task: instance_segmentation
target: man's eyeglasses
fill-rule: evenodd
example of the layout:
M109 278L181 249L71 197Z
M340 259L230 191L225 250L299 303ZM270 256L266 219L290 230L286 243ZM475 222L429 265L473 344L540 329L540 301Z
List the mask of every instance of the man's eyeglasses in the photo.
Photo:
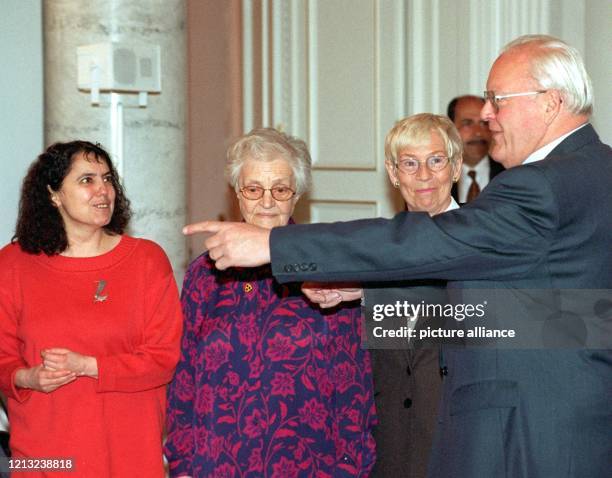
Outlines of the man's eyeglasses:
M262 198L266 191L270 191L273 198L278 201L286 201L290 199L295 195L295 191L286 186L279 185L268 189L255 185L243 186L240 190L239 190L244 198L251 200L257 200Z
M413 175L418 171L420 163L425 163L428 169L433 172L438 172L444 169L449 164L449 158L441 155L434 155L429 157L424 161L420 161L415 158L402 158L395 162L395 167L405 174Z
M487 90L489 91L484 91L484 98L485 102L489 100L496 113L499 109L499 102L509 98L528 96L536 95L547 92L549 90L541 90L525 92L513 93L501 95L496 95L494 91Z

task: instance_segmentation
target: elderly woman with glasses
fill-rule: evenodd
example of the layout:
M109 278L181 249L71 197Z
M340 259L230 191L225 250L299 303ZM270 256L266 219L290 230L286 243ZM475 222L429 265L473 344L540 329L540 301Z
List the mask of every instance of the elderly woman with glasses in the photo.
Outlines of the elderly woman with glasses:
M367 339L372 355L376 404L379 424L374 430L378 460L371 476L382 478L400 476L415 478L425 478L438 410L438 400L441 388L439 350L435 344L422 345L416 341L409 342L404 338L375 338L370 335L375 326L393 330L406 325L406 318L394 319L387 318L381 322L367 322ZM432 216L459 207L451 196L452 185L460 176L462 160L462 141L454 125L447 117L422 112L398 121L387 135L385 142L385 165L391 184L400 191L409 212L425 212ZM398 300L414 304L425 303L442 303L446 301L445 283L431 281L406 281L343 289L325 288L315 284L305 284L305 294L323 307L337 306L340 302L363 297L366 308L376 304L393 304ZM426 317L419 317L411 323L413 328L423 329L434 324Z
M423 346L415 341L409 348L390 350L385 348L396 346L387 340L388 344L375 342L372 351L377 410L380 416L380 422L374 433L380 457L372 475L376 477L401 476L425 478L434 434L441 386L439 348L430 344ZM462 159L462 140L453 123L447 117L424 113L406 118L396 123L387 135L385 143L386 168L390 181L401 193L408 211L425 212L432 216L459 207L451 195L452 184L460 178ZM414 303L442 303L446 301L444 283L431 281L411 282L407 281L380 287L365 289L365 305L399 299ZM419 317L411 325L419 329L436 326L429 318Z
M247 477L274 476L367 476L374 463L374 444L371 431L374 420L374 406L369 355L360 346L360 308L357 304L325 313L305 300L298 286L281 286L274 281L269 268L217 270L207 253L191 263L186 276L182 294L185 322L181 359L169 391L167 456L172 477L236 476ZM304 142L272 129L257 129L238 139L228 150L226 174L238 200L242 216L246 222L268 228L285 226L290 223L294 207L310 183L310 156Z
M446 117L427 113L422 113L400 120L388 133L385 143L385 164L389 178L394 187L399 189L408 211L423 212L433 215L458 207L450 193L453 183L457 181L461 173L462 155L462 145L460 137L452 122Z

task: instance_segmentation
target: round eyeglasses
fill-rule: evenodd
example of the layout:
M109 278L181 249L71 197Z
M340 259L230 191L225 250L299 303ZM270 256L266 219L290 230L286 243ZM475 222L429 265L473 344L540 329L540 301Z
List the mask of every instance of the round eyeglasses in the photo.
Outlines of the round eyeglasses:
M395 167L403 173L411 175L417 172L421 163L424 163L431 172L438 172L444 169L449 164L449 158L442 155L432 155L424 161L417 160L416 158L402 158L395 162Z
M258 200L263 197L266 191L270 191L273 198L278 201L287 201L293 197L296 194L294 190L286 186L278 185L271 188L266 188L256 185L248 185L250 186L245 186L239 189L243 197L249 200Z

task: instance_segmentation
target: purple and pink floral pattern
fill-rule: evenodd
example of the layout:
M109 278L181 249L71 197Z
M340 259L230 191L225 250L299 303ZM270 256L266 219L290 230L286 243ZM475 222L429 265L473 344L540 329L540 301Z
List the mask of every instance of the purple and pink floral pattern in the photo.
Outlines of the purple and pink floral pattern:
M371 432L375 419L371 370L368 352L360 347L361 311L358 305L329 312L320 311L305 300L298 287L278 285L273 279L269 267L217 271L207 255L203 255L191 264L185 279L182 295L185 323L181 358L169 390L168 419L168 438L165 448L172 476L188 475L193 477L238 478L366 477L375 462L375 447Z

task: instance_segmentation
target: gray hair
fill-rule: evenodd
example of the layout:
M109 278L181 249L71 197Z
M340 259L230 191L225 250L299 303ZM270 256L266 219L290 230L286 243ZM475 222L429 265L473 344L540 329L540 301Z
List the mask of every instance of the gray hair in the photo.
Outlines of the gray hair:
M230 145L227 151L227 158L225 170L225 175L232 188L237 189L241 170L246 160L267 161L273 161L279 157L287 161L292 170L296 185L296 194L301 195L309 189L311 182L311 158L306 143L300 139L286 134L273 128L257 128L239 138Z
M463 150L463 144L460 136L455 126L448 117L429 113L419 113L398 121L388 133L385 140L385 156L387 160L393 163L397 163L397 156L400 151L408 146L421 145L430 141L432 133L439 134L445 146L447 156L453 165L462 158Z
M507 44L503 49L502 54L524 46L533 47L534 52L531 57L530 73L539 84L542 89L556 89L561 93L566 109L570 112L577 115L591 115L593 107L593 91L590 77L586 71L583 60L578 50L555 37L547 35L524 35Z

